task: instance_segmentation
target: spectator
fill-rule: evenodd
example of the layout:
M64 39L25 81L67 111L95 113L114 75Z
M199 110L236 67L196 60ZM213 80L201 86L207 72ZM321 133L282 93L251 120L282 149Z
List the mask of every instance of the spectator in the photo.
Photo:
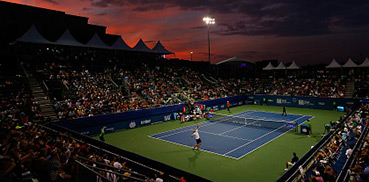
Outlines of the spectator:
M345 154L347 158L351 158L349 157L351 156L353 152L352 145L350 145L346 151Z
M297 153L293 152L293 159L292 157L291 161L286 162L286 166L285 171L287 171L289 166L293 166L299 159L296 154Z

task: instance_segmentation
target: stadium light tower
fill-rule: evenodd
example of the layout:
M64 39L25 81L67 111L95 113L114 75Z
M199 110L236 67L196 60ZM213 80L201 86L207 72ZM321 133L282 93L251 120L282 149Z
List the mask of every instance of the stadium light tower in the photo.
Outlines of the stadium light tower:
M208 58L209 64L211 64L210 59L210 25L216 24L215 23L215 19L213 18L208 17L204 17L203 20L207 25L208 29Z
M191 53L191 59L190 59L192 63L192 58L193 52L191 50L190 55Z

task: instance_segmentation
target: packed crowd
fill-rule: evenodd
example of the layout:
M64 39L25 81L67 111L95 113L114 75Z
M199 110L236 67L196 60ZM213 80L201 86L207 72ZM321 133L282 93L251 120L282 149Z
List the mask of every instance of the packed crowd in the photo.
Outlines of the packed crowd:
M351 174L350 177L350 181L369 181L369 134L363 141L364 143L361 149L358 150L357 154L359 155L355 156L356 160L355 164L353 165L355 166L350 169Z
M51 80L58 80L63 84L70 94L65 94L62 101L52 98L56 105L54 105L60 119L72 119L80 117L93 116L100 114L126 112L124 111L150 108L187 102L189 100L194 101L215 99L220 98L253 92L251 85L246 79L237 79L219 80L218 83L209 83L205 82L199 77L199 73L189 68L185 68L173 66L150 66L142 62L138 68L131 70L114 65L114 69L106 69L102 72L92 72L84 66L81 68L74 68L71 66L54 63L46 63L45 66L37 71L42 77ZM123 80L121 85L117 85L113 80L120 77ZM125 87L127 87L128 93L124 94Z
M49 98L55 102L55 107L60 119L71 119L109 113L116 113L140 109L158 107L192 101L209 100L243 94L267 94L293 96L330 97L339 98L345 96L346 86L346 77L315 70L304 70L277 75L269 73L267 77L257 74L250 77L246 75L235 78L218 78L212 81L206 78L205 69L190 63L186 64L167 60L150 60L154 58L143 58L115 55L110 55L106 52L97 52L97 50L75 50L38 48L31 51L33 55L38 55L37 60L32 63L38 66L32 70L37 70L37 74L42 75L38 80L55 80L63 84L64 94L62 99Z
M349 141L356 141L360 137L364 127L366 127L369 116L364 113L369 111L369 105L366 104L361 107L359 111L355 112L354 116L349 116L347 120L344 122L340 120L331 123L331 127L335 130L337 130L336 135L332 137L330 141L315 155L312 167L310 167L310 172L306 172L312 175L305 178L305 181L316 181L320 182L327 181L336 181L337 177L337 172L331 167L334 165L341 155L344 155L346 160L353 154L353 145L348 145ZM355 156L360 158L359 163L360 165L351 170L359 174L361 179L365 179L365 182L369 177L363 171L365 168L365 163L361 160L368 160L368 155L362 157L362 154L368 154L366 148L359 156ZM369 149L369 145L367 148ZM346 148L346 150L342 149Z
M280 80L279 80L274 83L275 87L275 90L273 91L273 95L299 96L324 97L340 98L344 96L345 90L345 85L341 80L327 79L319 79L321 80L316 79L302 80L297 79L291 80L286 80L282 79Z
M15 90L13 85L20 84L6 81L2 88L7 87L8 93L2 96L1 100L0 135L0 181L12 181L37 180L41 182L74 181L78 175L76 168L76 161L88 166L101 174L96 176L96 181L107 181L102 178L114 181L151 181L158 178L168 181L168 175L162 172L155 173L156 176L152 175L152 171L146 174L139 173L130 167L130 163L126 161L120 156L110 153L104 152L100 149L73 138L69 134L47 128L39 124L42 120L39 116L39 109L32 96L25 85L17 86Z

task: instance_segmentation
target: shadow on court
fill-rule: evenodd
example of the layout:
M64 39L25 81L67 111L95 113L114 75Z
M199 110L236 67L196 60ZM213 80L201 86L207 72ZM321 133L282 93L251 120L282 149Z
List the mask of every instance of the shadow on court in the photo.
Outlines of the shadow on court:
M193 154L194 153L192 157L188 157L188 162L189 160L188 166L191 167L195 167L195 164L197 159L201 153L201 151L197 150L193 150Z

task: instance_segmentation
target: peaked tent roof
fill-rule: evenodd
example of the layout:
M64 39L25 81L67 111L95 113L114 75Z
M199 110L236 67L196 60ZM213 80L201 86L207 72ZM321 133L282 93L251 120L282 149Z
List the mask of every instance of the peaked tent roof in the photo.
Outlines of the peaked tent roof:
M132 48L128 46L122 38L120 35L119 37L115 42L112 46L111 44L111 48L116 49L131 50Z
M362 67L369 67L369 60L367 56L366 59L363 61L364 62L357 66Z
M70 29L66 29L66 30L58 39L55 43L58 44L62 45L75 46L86 46L82 44L75 39L71 34L69 30Z
M274 68L277 70L287 69L286 68L286 67L281 61L280 64L276 67Z
M45 43L49 44L53 43L49 41L42 36L39 32L34 24L32 24L32 26L19 38L15 41L27 42L38 43Z
M242 62L250 64L255 64L253 63L252 63L236 56L234 57L232 57L230 58L216 63L216 65L219 65L224 63L237 62Z
M91 39L89 39L91 40L87 42L86 46L90 47L103 48L108 48L110 47L106 45L101 39L96 32Z
M133 48L135 50L150 52L153 52L150 48L149 49L145 43L144 43L142 39L141 38L138 42Z
M174 53L169 51L162 45L160 41L159 40L152 50L153 51L164 54L174 54Z
M300 67L296 65L295 61L293 61L291 65L286 68L287 69L299 69Z
M217 65L224 64L222 63L237 62L243 62L251 64L255 64L250 62L249 62L241 58L237 57L234 57L227 59L219 62L215 64Z
M325 67L327 68L341 68L342 67L334 58L330 64Z
M271 63L270 61L269 63L265 68L264 66L263 70L274 70L275 68Z
M358 67L358 65L357 64L353 62L351 58L347 59L349 60L341 67L347 68Z

